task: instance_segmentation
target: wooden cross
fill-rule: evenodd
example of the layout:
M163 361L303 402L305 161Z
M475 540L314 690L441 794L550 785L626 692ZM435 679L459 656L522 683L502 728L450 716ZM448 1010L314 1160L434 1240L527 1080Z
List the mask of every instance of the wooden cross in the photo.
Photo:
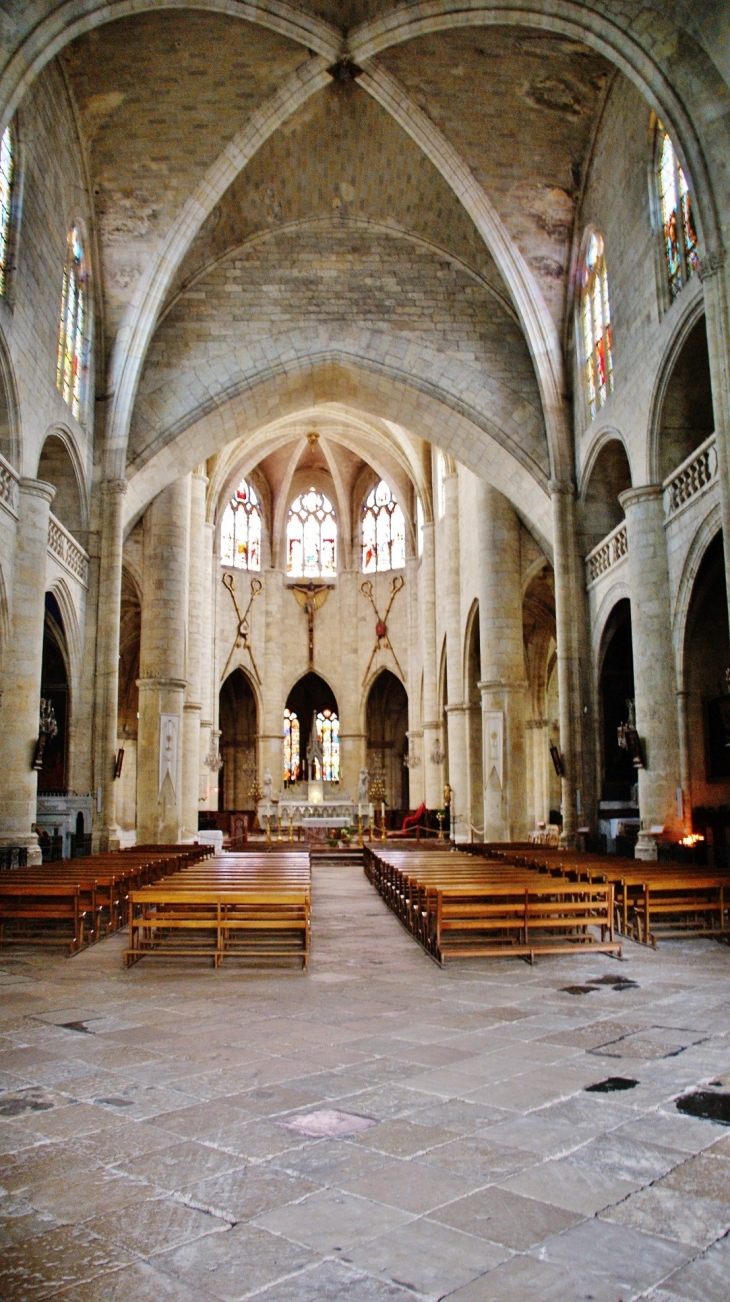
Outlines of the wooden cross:
M401 677L404 678L403 672L389 638L387 630L387 622L395 597L404 586L404 579L400 576L395 576L392 581L390 598L383 619L379 614L374 600L372 583L368 580L361 584L361 593L370 601L376 616L376 639L363 681L363 686L368 678L373 661L380 648L390 650Z
M308 665L310 671L314 669L314 617L317 610L321 608L326 600L328 591L333 590L335 585L331 584L315 583L311 578L308 583L300 583L288 584L287 587L292 590L299 605L305 610L308 624Z
M249 639L250 629L248 619L253 603L262 590L263 586L262 582L256 578L251 578L250 598L244 614L242 616L235 593L235 576L227 571L222 578L222 583L230 593L235 609L238 622L235 639L220 681L224 681L232 658L236 650L241 647L248 652L255 679L260 686L261 680Z

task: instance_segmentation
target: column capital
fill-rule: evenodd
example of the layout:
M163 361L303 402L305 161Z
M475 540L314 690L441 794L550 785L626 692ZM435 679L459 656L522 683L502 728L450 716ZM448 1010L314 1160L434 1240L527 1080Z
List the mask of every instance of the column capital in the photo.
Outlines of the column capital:
M514 680L496 679L494 680L482 680L477 683L478 689L482 692L494 692L505 691L512 692L517 691L524 692L528 685L526 680Z
M101 491L104 496L122 495L126 494L127 488L127 481L121 478L106 480L101 483Z
M559 496L574 496L576 489L574 480L570 479L562 479L550 478L548 485L548 489L552 497Z
M650 484L625 490L618 495L618 499L625 512L630 509L646 502L651 502L662 499L664 490L661 484Z
M698 266L698 273L701 281L704 282L719 273L723 268L725 264L725 255L723 250L717 250L706 253L700 260Z
M27 477L21 477L19 481L19 488L21 492L30 496L35 496L42 500L48 501L49 507L56 495L56 490L55 486L45 481L40 480Z
M136 684L140 691L147 690L185 690L187 686L187 680L181 679L162 677L146 677L136 680Z

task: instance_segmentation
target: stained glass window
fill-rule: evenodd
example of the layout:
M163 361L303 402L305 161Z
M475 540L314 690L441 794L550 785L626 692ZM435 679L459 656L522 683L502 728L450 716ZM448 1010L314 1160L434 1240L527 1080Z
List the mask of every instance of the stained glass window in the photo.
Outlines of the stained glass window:
M223 515L221 530L221 563L238 568L258 571L261 567L261 551L262 519L259 499L254 489L244 479L239 484Z
M340 776L340 763L339 720L337 714L329 709L317 713L316 723L317 729L317 737L322 746L323 754L323 766L322 779L327 782L339 782Z
M591 417L603 406L613 387L611 320L603 237L596 232L592 232L588 243L583 271L582 317L586 381Z
M57 371L57 386L76 418L80 417L84 377L84 361L83 357L85 314L85 266L82 240L77 228L73 227L69 234L66 265L64 270Z
M0 142L0 294L5 295L7 288L9 247L11 223L11 209L14 171L14 157L12 136L9 125L3 133Z
M381 480L367 497L363 510L362 525L362 568L365 573L403 568L405 564L405 522L402 510L385 481Z
M334 508L327 497L313 487L295 498L289 509L287 527L287 572L294 577L334 576L336 572L336 552L337 530Z
M292 783L298 781L300 774L300 727L297 714L285 708L284 715L284 781Z
M690 194L686 179L669 136L660 126L660 145L658 153L657 178L661 212L664 249L671 299L675 298L682 286L698 267L697 235L694 228Z

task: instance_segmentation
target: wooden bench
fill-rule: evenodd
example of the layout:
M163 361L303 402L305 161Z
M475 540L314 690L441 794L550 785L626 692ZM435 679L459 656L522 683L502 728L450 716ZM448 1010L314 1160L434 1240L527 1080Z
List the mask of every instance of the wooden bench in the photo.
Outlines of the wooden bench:
M308 855L296 852L254 855L250 851L241 855L226 854L183 870L174 877L129 893L129 946L125 954L125 965L129 967L145 956L180 957L207 956L217 969L226 958L237 958L256 963L297 960L306 970L309 960L311 933L311 874Z

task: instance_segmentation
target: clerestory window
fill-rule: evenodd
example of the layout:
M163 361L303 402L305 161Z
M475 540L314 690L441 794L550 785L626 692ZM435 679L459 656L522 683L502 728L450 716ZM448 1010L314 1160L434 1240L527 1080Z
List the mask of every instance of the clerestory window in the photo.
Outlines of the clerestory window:
M334 576L336 572L337 527L333 505L324 494L312 487L308 491L297 496L289 508L287 524L287 573L295 577L311 577Z
M68 236L66 263L64 268L57 369L57 386L76 419L80 417L84 391L85 370L84 359L84 340L86 305L85 285L86 275L83 245L78 228L74 226Z
M694 226L690 193L686 178L678 159L669 135L659 123L656 175L658 198L661 215L663 248L669 287L670 298L673 300L698 267L697 235Z
M6 296L8 285L13 190L15 166L15 154L11 127L7 126L0 139L0 295Z
M246 480L242 479L224 512L221 529L221 563L236 568L259 571L261 567L262 515L259 499L254 489Z
M589 237L583 268L582 299L582 325L586 392L592 419L602 407L613 389L612 335L607 273L603 237L594 230Z
M362 524L362 568L364 573L382 572L405 567L405 522L402 510L386 481L381 480L369 494L363 507Z

